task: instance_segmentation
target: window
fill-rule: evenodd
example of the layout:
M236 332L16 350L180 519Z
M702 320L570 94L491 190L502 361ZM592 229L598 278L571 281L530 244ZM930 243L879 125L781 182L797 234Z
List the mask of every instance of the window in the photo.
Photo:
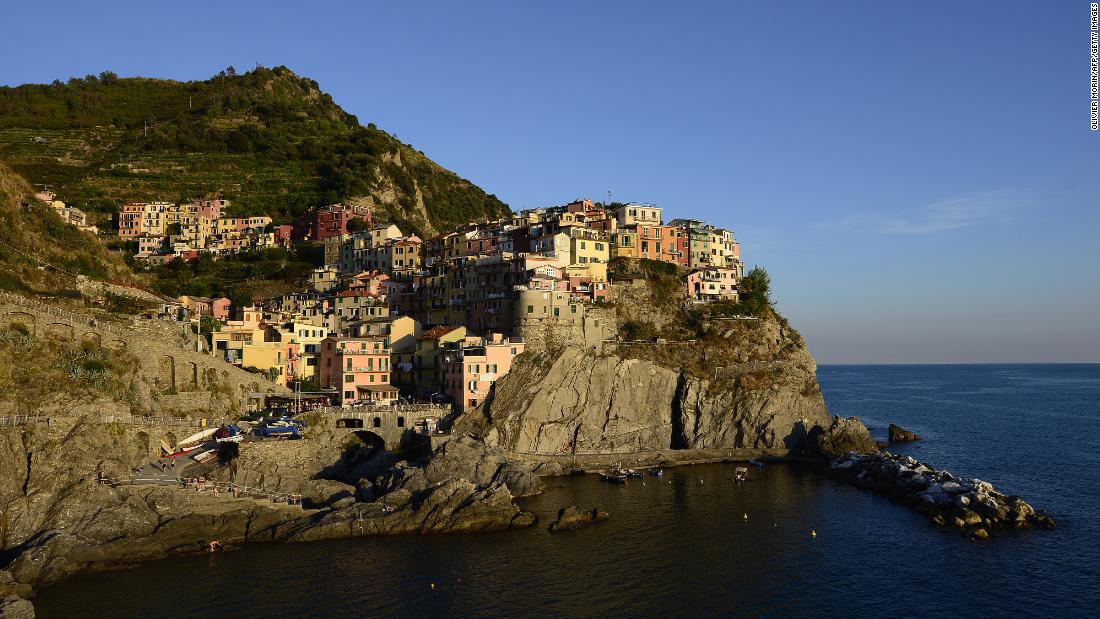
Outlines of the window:
M381 421L380 417L374 417L372 421L372 426L375 428L380 428L381 426Z
M528 305L527 308L527 313L530 314L534 313L534 306L532 305Z
M354 391L345 391L344 394L344 399L347 400L353 400L354 398Z
M353 374L346 374L344 377L344 381L347 382L354 382L355 378Z
M400 427L405 427L405 419L402 415L402 417L398 417L397 422L397 426Z
M560 316L560 308L554 308L553 311L553 315L556 317Z
M469 380L467 387L469 392L476 392L477 386L477 381L475 380L471 380L470 382Z

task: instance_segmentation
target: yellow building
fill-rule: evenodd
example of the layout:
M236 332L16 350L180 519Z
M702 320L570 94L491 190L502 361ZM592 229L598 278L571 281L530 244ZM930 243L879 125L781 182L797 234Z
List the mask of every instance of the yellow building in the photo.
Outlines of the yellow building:
M571 265L606 264L610 257L610 245L607 234L601 231L584 228L571 228L570 233L570 247Z
M635 257L636 233L634 229L623 228L617 231L611 236L611 257L621 257L630 258Z

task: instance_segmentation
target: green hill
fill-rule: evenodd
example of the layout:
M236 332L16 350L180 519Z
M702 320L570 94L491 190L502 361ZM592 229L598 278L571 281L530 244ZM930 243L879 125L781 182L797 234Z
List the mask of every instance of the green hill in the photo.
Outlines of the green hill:
M119 78L111 72L49 84L0 87L0 159L34 184L47 184L68 204L81 208L102 223L126 200L188 201L200 197L221 197L234 203L229 215L269 215L282 224L314 206L338 202L372 205L380 217L422 234L447 229L470 220L504 215L511 210L495 196L436 164L421 153L371 124L363 127L354 116L343 111L313 80L297 76L286 67L260 68L238 76L231 70L204 81L181 82L146 78Z
M0 163L0 288L19 292L52 295L73 294L73 284L78 276L124 284L135 284L134 276L123 260L106 249L95 236L83 232L63 221L53 209L34 199L29 183Z

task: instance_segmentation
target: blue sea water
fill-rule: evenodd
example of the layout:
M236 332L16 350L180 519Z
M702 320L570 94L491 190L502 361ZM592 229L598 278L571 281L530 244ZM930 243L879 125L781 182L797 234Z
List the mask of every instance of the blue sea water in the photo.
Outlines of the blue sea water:
M896 449L960 474L980 477L1049 511L1060 525L1055 531L1004 531L981 543L931 525L925 517L881 497L836 483L804 465L771 465L743 486L734 485L730 465L683 467L621 487L602 484L592 477L551 480L548 491L523 503L547 522L562 505L598 506L612 513L610 521L582 531L551 534L543 527L497 534L371 538L296 545L253 545L237 552L156 562L126 571L77 577L43 591L36 601L39 616L193 616L215 613L230 616L722 617L909 617L1094 616L1100 556L1097 423L1100 419L1100 365L933 365L925 366L821 366L818 379L833 414L861 417L880 438L892 421L920 434L923 440Z

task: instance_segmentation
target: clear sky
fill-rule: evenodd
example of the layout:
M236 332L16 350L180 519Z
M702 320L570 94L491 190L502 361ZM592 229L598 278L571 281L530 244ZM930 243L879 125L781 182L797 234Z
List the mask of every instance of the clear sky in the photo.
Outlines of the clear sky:
M224 68L284 65L315 80L362 123L374 122L519 209L559 204L580 196L654 202L666 208L666 217L696 216L736 231L746 264L768 267L779 307L804 334L819 362L1100 361L1100 134L1089 129L1089 3L1084 1L954 2L545 2L222 2L14 2L7 5L0 47L0 82L14 85L111 70L119 74L202 80Z

